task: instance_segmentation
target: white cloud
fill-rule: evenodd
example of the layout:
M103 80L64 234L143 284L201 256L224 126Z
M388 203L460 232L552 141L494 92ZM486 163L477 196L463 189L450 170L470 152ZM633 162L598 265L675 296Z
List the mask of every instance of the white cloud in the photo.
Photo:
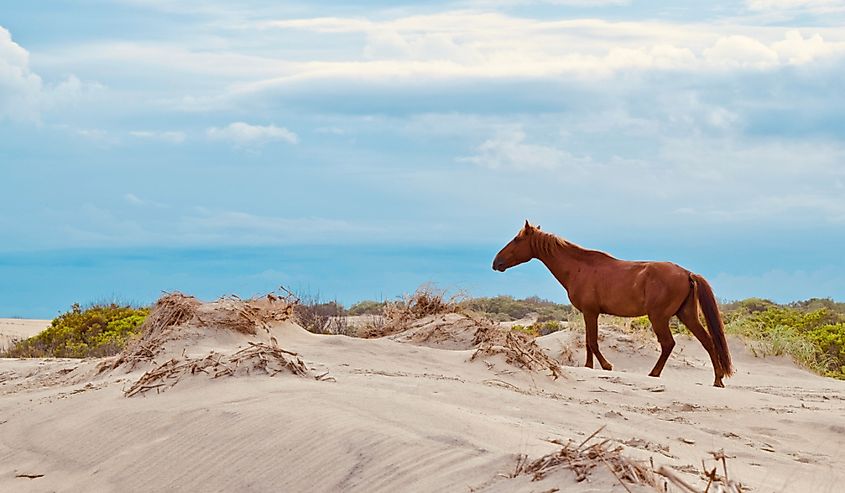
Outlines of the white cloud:
M11 39L11 33L0 25L0 122L4 119L25 122L40 122L41 111L77 101L85 94L103 88L97 83L84 83L72 74L63 81L56 84L44 84L41 77L29 68L29 52Z
M128 193L124 195L124 197L125 201L130 204L133 205L139 206L144 204L144 201L142 200L134 194L132 193Z
M799 31L792 30L787 32L784 40L773 43L772 47L779 55L782 62L796 65L808 63L820 58L830 56L839 53L845 52L845 43L840 42L836 43L827 42L817 33L805 39Z
M29 66L29 53L23 48L12 40L10 32L0 25L0 120L5 118L22 121L37 121L39 115L38 106L42 88L42 79L36 74L31 72Z
M718 39L714 45L703 52L705 58L717 66L740 67L769 68L777 65L779 61L777 52L756 39L741 35L730 35Z
M248 124L243 122L234 122L225 127L220 128L214 127L207 129L207 135L210 139L228 141L240 146L260 145L272 141L281 141L293 144L298 143L298 136L287 128L270 125L265 126Z
M468 3L474 6L481 7L492 7L542 4L555 5L577 7L602 7L612 5L620 6L630 4L632 0L476 0Z
M845 6L841 0L746 0L746 5L750 10L759 11L779 10L806 11L818 13L841 11L845 10Z
M91 128L78 128L66 126L60 126L60 127L68 130L72 133L91 141L104 145L114 144L118 141L110 136L109 132L101 129Z
M544 20L473 11L451 11L425 15L413 15L377 20L365 18L321 17L263 22L261 28L316 33L327 39L339 35L347 45L325 58L313 57L307 61L290 61L280 76L239 85L238 91L249 92L316 79L333 80L382 80L415 82L421 79L436 80L468 78L549 78L572 77L592 79L607 77L627 71L681 70L699 72L748 69L765 70L788 64L804 64L845 50L845 31L814 27L807 38L778 26L749 26L727 23L677 23L646 21L607 21L599 19ZM348 33L363 34L363 45L348 41Z
M578 169L591 163L588 159L578 158L567 152L554 147L525 143L526 133L520 128L514 128L498 132L496 136L483 142L476 150L476 154L469 157L461 158L460 160L491 169L518 170L522 171L529 170L544 169L551 170L565 167Z
M133 206L137 207L141 207L166 208L167 206L161 203L149 200L142 199L138 195L131 193L125 193L123 197L125 202Z
M146 140L153 140L176 144L184 142L186 138L186 133L179 131L130 131L129 134L133 137Z

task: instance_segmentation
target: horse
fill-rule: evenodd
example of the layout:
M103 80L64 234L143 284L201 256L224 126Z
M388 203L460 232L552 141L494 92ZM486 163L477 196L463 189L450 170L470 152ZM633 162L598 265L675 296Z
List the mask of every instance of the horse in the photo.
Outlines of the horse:
M493 269L500 272L533 259L539 259L567 291L572 306L582 312L586 328L586 367L593 368L593 355L605 371L613 368L600 352L598 344L598 316L603 313L627 318L647 315L661 347L661 353L649 375L658 378L676 343L668 323L674 314L692 332L709 354L715 375L714 386L724 387L722 379L731 375L734 371L721 317L711 286L703 277L670 262L637 261L620 260L604 252L584 248L532 225L526 220L523 228L496 256L492 265ZM703 313L709 332L703 326L699 318L699 308Z

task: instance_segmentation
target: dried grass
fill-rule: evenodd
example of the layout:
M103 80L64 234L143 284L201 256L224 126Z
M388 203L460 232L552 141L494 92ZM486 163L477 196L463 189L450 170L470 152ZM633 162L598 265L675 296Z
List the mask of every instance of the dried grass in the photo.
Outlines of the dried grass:
M386 303L383 309L383 317L378 324L372 324L362 328L359 332L359 336L365 338L374 338L392 335L407 329L412 322L428 316L449 313L458 313L460 309L458 304L464 298L462 294L447 296L446 291L427 284L418 288L414 294L404 297L400 300Z
M630 459L621 453L624 448L620 445L611 446L609 439L584 447L605 427L601 427L579 445L575 446L571 440L565 443L558 440L552 440L551 442L562 446L560 451L548 454L533 461L528 461L527 456L520 454L516 468L510 477L516 477L520 475L532 475L532 481L540 481L549 474L560 469L569 469L575 474L576 481L581 482L588 478L594 468L604 465L627 491L631 491L625 483L657 487L657 481L647 462Z
M481 356L502 354L508 364L534 371L549 371L551 376L556 379L564 374L559 362L549 357L536 343L533 337L521 332L500 328L491 321L484 319L476 319L477 329L472 343L478 347L470 360L473 360Z
M131 371L138 364L152 360L155 356L163 351L167 342L184 336L183 328L188 326L202 330L214 329L219 330L227 330L252 336L263 330L268 335L271 343L275 346L276 342L270 333L269 327L272 322L288 320L292 317L297 300L291 293L283 288L282 294L269 293L265 296L244 300L234 296L224 297L209 303L203 303L195 297L176 292L164 294L153 306L148 317L140 328L140 337L129 343L115 359L100 366L100 372L124 366Z
M285 350L277 346L250 342L250 346L230 355L224 355L214 352L201 359L185 357L172 359L145 373L123 394L128 398L154 389L157 394L174 386L185 376L203 373L213 378L238 375L265 374L272 376L283 372L303 376L308 374L308 369L296 353Z
M602 426L576 446L573 441L550 440L550 442L562 446L561 450L548 454L530 462L525 454L519 454L515 470L506 477L513 478L522 475L531 475L531 481L540 481L550 474L560 469L567 469L573 471L577 483L586 480L595 468L601 466L606 467L627 492L632 492L627 484L648 486L659 492L667 492L669 483L686 493L743 493L743 487L739 482L729 479L727 473L726 456L723 450L710 452L717 463L721 463L724 474L720 476L717 472L718 467L713 467L709 470L702 464L701 479L708 482L703 488L691 485L676 470L664 465L655 470L653 461L634 460L622 454L624 447L618 444L614 445L610 439L605 439L592 445L585 446L591 441L606 427Z

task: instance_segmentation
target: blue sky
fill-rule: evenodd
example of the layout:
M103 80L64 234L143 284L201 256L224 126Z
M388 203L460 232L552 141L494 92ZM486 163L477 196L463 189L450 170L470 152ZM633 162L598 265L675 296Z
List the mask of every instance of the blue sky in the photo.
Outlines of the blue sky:
M211 296L232 292L249 295L277 284L302 284L344 301L401 294L425 279L483 294L563 296L549 275L535 265L504 274L488 272L491 258L527 218L576 242L626 258L674 260L710 278L720 298L767 296L783 301L821 295L845 300L845 95L845 5L835 0L753 0L733 2L548 1L334 2L79 0L5 3L0 11L0 315L50 315L70 303L113 296L150 302L164 289L182 289Z

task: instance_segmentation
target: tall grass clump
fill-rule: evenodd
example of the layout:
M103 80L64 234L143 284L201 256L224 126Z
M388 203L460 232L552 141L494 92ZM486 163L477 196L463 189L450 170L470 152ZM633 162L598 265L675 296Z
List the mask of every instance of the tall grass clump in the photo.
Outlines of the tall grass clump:
M815 307L820 305L814 303L792 304L796 306L764 305L754 303L756 310L752 311L743 306L734 311L725 311L726 332L742 336L747 342L750 349L757 356L779 355L789 356L797 363L823 375L845 380L845 315L825 307L809 310L803 307Z
M47 329L32 337L15 343L7 352L7 357L66 357L75 358L107 356L117 354L131 338L136 336L141 325L149 313L149 308L140 308L112 303L96 304L84 308L78 304L72 305L71 309L55 318Z

